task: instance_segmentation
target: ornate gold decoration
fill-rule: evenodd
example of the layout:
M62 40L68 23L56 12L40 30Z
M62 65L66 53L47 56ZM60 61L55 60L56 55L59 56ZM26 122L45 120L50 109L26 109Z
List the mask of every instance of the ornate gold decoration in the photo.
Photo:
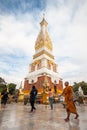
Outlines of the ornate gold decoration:
M32 66L34 66L41 63L41 60L35 60L32 64Z
M50 54L50 53L45 50L42 50L42 51L34 55L33 58L34 59L38 57L43 54L45 54L49 56L50 58L54 59L54 56Z
M40 24L42 27L43 25L47 26L48 24L44 18L43 19Z
M52 46L49 41L45 40L42 40L38 42L35 47L35 50L37 50L43 47L44 46L48 48L48 49L52 51Z
M42 28L37 38L35 45L35 50L37 50L43 47L44 46L48 48L48 49L52 51L52 47L53 49L52 44L52 43L47 30L47 24L48 24L44 18L43 18L42 22L39 24L41 24L41 28ZM43 28L42 27L44 24L44 34L43 32Z
M48 81L46 75L43 83L43 91L46 92L49 90L50 85Z
M53 61L49 60L48 59L48 63L54 65L56 65Z

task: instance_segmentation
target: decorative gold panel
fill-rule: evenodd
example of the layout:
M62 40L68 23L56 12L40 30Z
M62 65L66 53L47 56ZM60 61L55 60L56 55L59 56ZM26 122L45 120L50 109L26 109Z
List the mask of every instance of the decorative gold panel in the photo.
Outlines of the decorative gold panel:
M44 50L34 55L33 58L34 59L38 57L43 54L45 54L49 56L50 58L54 59L54 56L52 55L48 52Z

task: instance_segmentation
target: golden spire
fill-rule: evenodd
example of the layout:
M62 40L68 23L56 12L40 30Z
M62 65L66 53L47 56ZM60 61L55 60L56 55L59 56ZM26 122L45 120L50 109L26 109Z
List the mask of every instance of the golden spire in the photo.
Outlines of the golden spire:
M35 50L37 50L45 46L47 48L51 51L52 51L52 43L49 36L47 27L48 23L46 21L44 17L45 17L45 14L43 14L43 18L40 24L41 25L41 29L36 41L35 46Z
M42 27L43 25L47 26L48 24L45 19L45 14L43 12L43 19L40 24Z

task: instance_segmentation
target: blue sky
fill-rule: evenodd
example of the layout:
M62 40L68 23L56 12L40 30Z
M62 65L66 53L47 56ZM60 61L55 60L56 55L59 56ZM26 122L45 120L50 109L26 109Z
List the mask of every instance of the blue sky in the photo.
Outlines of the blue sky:
M40 30L40 26L39 24L41 21L43 17L43 13L45 13L45 17L48 23L48 31L53 44L53 53L55 57L55 60L58 65L58 71L60 75L63 79L64 81L67 80L72 84L73 84L73 82L87 81L87 60L86 62L87 56L87 0L52 0L0 0L0 76L5 79L8 83L13 82L19 85L21 81L23 81L27 74L29 70L29 65L32 61L32 57L35 53L34 48L35 42Z

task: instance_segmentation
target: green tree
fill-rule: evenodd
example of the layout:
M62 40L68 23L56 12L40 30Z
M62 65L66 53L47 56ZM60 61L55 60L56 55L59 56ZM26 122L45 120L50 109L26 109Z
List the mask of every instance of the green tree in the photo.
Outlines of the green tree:
M87 95L87 83L83 81L79 83L83 91L84 95Z
M11 84L8 84L8 88L9 92L11 95L15 94L16 86L17 85L13 83L9 83Z
M73 88L74 92L78 91L79 87L79 84L75 82L74 83Z
M4 79L1 77L0 78L0 84L5 84L6 83Z
M7 87L5 80L1 77L0 78L0 92L4 91Z
M73 88L74 92L78 91L79 87L81 87L83 91L84 95L87 95L87 83L83 81L78 83L74 82Z

